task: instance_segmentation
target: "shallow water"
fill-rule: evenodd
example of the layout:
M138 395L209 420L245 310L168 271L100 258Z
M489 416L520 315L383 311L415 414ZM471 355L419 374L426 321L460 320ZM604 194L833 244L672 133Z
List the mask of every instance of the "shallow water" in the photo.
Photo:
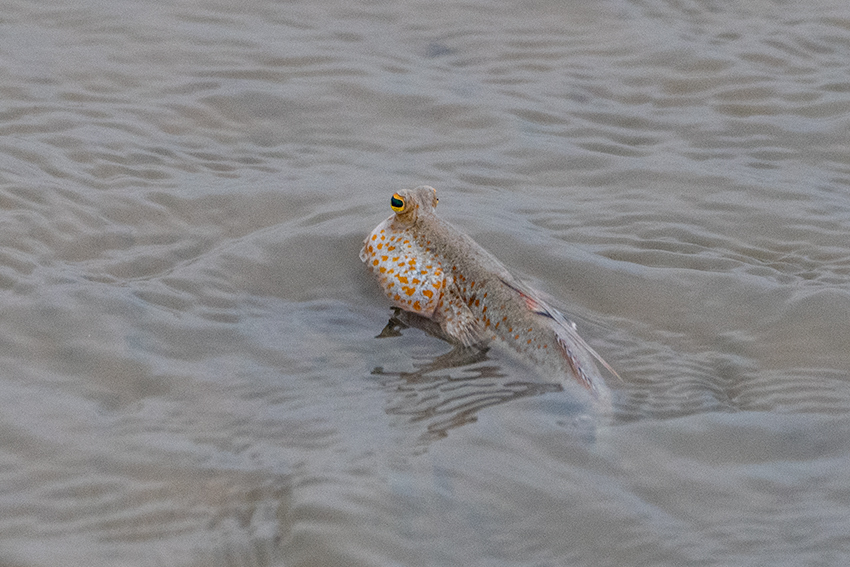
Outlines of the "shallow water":
M0 22L0 562L7 565L838 565L850 558L850 139L850 9L843 0L813 0L804 9L782 2L646 1L566 2L218 2L10 1ZM439 212L559 302L577 321L584 336L620 373L613 418L601 419L497 348L480 359L458 358L449 345L412 328L378 339L392 312L357 257L362 238L388 214L392 190L425 183L441 191Z

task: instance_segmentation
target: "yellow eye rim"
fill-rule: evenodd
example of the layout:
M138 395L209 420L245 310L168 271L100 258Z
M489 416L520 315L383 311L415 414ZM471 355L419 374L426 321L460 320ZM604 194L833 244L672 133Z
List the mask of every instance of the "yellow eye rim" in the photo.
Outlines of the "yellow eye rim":
M399 213L403 211L405 207L405 202L403 198L396 193L392 196L390 204L391 204L391 209L397 213Z

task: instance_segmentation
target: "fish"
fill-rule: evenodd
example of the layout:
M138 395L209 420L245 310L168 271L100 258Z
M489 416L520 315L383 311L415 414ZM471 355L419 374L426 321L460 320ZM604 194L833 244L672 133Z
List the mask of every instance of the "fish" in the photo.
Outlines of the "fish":
M374 229L364 241L359 257L377 278L379 285L394 306L434 321L451 340L465 347L483 347L492 342L504 344L547 376L567 384L578 384L601 404L610 405L611 393L596 365L595 360L615 376L620 377L578 334L576 325L544 299L543 295L525 283L496 258L463 232L436 215L437 193L433 187L424 185L411 189L402 189L391 195L390 204L393 214Z

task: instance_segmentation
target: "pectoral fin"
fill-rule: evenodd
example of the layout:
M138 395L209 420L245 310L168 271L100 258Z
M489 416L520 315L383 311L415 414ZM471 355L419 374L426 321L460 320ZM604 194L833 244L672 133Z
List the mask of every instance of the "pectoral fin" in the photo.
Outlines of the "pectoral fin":
M481 325L475 315L465 303L449 288L443 295L437 310L436 314L441 326L448 335L466 347L476 345L483 342L482 330Z

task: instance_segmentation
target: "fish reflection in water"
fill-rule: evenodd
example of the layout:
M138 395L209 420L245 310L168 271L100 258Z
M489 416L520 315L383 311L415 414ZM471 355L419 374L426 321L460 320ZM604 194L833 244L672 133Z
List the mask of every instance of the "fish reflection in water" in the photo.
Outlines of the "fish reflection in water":
M392 415L406 416L410 422L425 424L426 432L420 437L424 443L448 436L450 430L476 421L478 412L485 408L519 399L564 390L561 384L541 382L531 375L528 381L505 379L509 376L496 364L487 364L489 347L483 346L466 346L451 342L451 351L424 361L413 361L414 371L389 371L382 367L376 367L371 374L378 377L383 386L394 393L387 412ZM394 307L393 314L377 338L392 338L401 336L405 329L416 328L438 339L447 339L439 324L428 318ZM568 404L570 413L574 413L582 430L586 429L584 422L586 408L579 403ZM582 431L592 436L593 432ZM464 369L461 374L456 369Z

